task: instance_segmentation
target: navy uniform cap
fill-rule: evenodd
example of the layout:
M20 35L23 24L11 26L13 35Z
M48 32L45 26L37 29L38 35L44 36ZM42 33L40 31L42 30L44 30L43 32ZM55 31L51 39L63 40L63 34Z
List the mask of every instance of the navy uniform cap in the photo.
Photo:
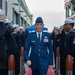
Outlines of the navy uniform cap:
M54 26L55 31L56 30L59 30L61 28Z
M18 28L23 30L24 28L25 27L21 26Z
M35 22L35 24L38 23L42 23L43 25L43 19L40 17L38 17Z
M18 24L14 24L12 27L13 29L19 27L19 25Z
M64 25L60 25L60 28L63 28Z
M5 23L12 23L12 21L8 19L6 19Z
M74 23L74 20L70 19L68 19L65 21L65 25L66 24Z
M4 10L0 9L0 15L5 15L5 14Z

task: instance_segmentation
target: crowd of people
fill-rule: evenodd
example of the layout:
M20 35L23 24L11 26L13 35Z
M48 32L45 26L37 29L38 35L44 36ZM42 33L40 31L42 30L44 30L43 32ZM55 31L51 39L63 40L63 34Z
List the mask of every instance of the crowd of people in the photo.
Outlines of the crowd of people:
M26 47L25 50L25 55L24 53L25 57L26 61L27 61L27 65L31 67L32 71L32 75L46 75L47 73L48 65L50 65L50 67L53 67L53 63L52 61L53 59L52 54L53 56L52 52L54 53L55 65L55 69L56 67L56 50L59 49L60 55L60 74L62 75L66 75L66 59L67 55L71 55L73 59L73 75L75 75L75 49L74 51L75 47L75 30L73 29L74 25L74 20L70 19L65 20L63 25L60 26L60 28L55 26L53 30L49 35L50 35L50 38L47 34L49 33L42 32L42 27L44 26L43 19L38 17L35 22L36 29L36 33L34 32L35 33L30 33L28 37L27 36L27 40L25 46ZM42 37L41 42L37 41L39 39L36 39L36 35L38 38L37 34L38 36L38 32L39 33L43 35L39 37ZM30 45L31 47L31 51L32 51L30 56L28 56ZM48 54L47 54L46 50L47 52L47 46L48 48ZM47 55L49 56L49 61L48 59ZM47 62L52 62L48 64ZM51 45L50 43L51 41Z
M59 29L59 27L54 27L53 31L51 36L53 41L53 47L55 59L55 65L56 63L56 50L59 49L60 55L60 74L62 75L66 75L66 59L67 55L71 55L73 59L73 75L75 75L75 30L73 29L74 25L74 20L70 19L67 19L64 23L64 25L61 25Z
M5 15L3 10L1 8L0 11L0 75L8 75L8 59L11 54L13 54L15 58L15 75L19 75L20 73L20 54L21 48L24 48L25 40L28 34L28 31L25 31L24 27L22 26L19 27L19 25L15 24L12 25L12 21L8 19L5 18Z
M47 73L48 68L49 66L52 67L53 65L53 53L54 51L55 65L56 68L56 50L59 49L60 53L60 70L61 75L66 75L66 59L67 55L71 55L73 58L73 75L75 75L75 30L73 30L74 24L74 20L70 19L67 19L64 23L64 24L60 26L60 28L55 26L52 32L51 33L45 32L42 31L43 26L44 28L44 23L42 18L40 17L37 18L35 22L35 26L36 28L35 32L28 33L30 32L26 31L24 27L22 26L18 27L20 26L17 24L13 24L12 26L12 21L8 19L5 18L4 10L0 9L0 75L8 75L8 57L12 54L14 55L15 59L15 75L19 75L20 73L20 53L21 49L24 49L24 57L25 61L30 68L31 66L32 71L32 75L46 75ZM29 51L31 48L31 53L29 56Z

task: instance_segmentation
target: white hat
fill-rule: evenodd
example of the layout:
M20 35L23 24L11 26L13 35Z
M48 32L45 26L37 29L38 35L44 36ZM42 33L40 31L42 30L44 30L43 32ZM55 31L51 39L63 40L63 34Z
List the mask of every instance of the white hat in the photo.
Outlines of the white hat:
M24 28L25 27L21 26L18 28L23 30Z
M60 28L63 28L64 25L60 25Z
M54 26L54 29L59 30L61 28Z
M5 14L4 10L0 9L0 15L5 15Z
M8 19L6 19L5 23L11 23L12 21Z
M74 20L70 19L67 19L65 22L65 24L70 23L74 23Z
M14 24L12 27L12 28L16 28L20 26L18 24Z

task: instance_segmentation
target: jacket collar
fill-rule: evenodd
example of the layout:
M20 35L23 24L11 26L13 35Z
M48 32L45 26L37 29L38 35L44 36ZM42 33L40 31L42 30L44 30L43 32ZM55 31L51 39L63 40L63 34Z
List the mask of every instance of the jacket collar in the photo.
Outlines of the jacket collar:
M42 35L40 43L41 42L42 42L44 38L45 34L44 36L44 32L42 32ZM36 39L37 40L37 34L35 30L34 36ZM39 41L37 41L37 42L38 42Z

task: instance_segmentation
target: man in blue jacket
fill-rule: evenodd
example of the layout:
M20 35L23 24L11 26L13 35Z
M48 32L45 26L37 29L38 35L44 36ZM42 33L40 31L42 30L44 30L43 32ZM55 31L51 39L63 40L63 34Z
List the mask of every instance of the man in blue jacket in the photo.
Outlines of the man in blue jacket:
M41 17L38 17L36 20L35 24L36 28L36 31L28 34L28 36L25 43L25 47L24 54L25 60L28 66L30 66L32 70L32 75L46 75L47 73L47 71L48 67L53 65L53 51L51 42L51 38L50 33L46 32L43 32L42 29L44 25L43 21ZM30 48L31 48L31 52L30 56L28 55L29 53Z

